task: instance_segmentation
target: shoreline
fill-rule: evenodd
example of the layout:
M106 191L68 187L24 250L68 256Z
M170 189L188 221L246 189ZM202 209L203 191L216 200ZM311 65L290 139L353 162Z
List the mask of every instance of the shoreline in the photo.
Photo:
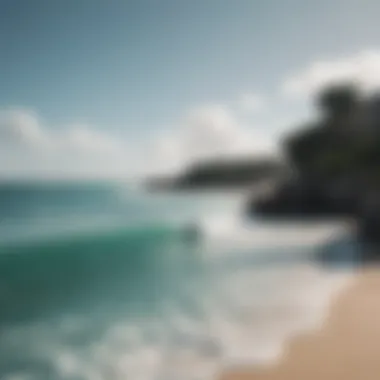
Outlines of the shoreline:
M369 266L359 268L352 283L340 293L330 306L330 310L326 321L320 330L300 335L288 342L283 355L278 362L269 367L240 369L229 371L221 376L219 380L318 380L322 379L327 380L378 380L380 371L380 362L378 354L380 350L380 322L378 318L380 314L380 266Z

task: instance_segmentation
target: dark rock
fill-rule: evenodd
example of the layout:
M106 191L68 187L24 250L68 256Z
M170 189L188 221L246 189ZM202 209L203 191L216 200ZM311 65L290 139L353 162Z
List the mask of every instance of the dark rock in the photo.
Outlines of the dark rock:
M373 246L377 246L380 248L380 194L371 194L364 198L362 202L360 210L358 214L358 234L361 241L365 244ZM380 255L380 250L379 251L379 257Z
M215 160L211 160L198 163L191 166L181 174L176 177L170 178L157 178L146 181L147 188L151 190L179 190L213 188L223 188L249 186L255 183L268 180L282 176L287 170L286 166L282 163L272 159L244 158L245 159Z
M254 214L276 216L322 217L345 216L350 216L355 215L358 201L356 193L350 190L350 188L342 189L333 189L325 184L320 184L316 182L307 182L306 181L292 181L282 184L271 196L258 199L254 199L249 202L248 211L250 214Z

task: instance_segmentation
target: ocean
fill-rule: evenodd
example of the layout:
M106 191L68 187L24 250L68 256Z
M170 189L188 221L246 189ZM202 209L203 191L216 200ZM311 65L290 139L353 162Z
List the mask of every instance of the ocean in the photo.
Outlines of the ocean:
M340 222L308 223L267 222L255 217L248 221L244 216L244 194L235 193L149 194L127 183L3 183L0 187L0 380L207 380L217 378L220 373L237 366L269 365L280 359L288 339L297 334L318 328L323 321L333 297L350 282L355 268L356 251L354 242ZM326 261L320 257L333 257Z

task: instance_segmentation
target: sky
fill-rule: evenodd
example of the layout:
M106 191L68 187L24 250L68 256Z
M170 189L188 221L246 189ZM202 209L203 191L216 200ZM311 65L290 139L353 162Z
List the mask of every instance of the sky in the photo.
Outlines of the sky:
M380 26L378 19L380 4L377 0L160 0L0 0L0 177L119 177L176 169L191 161L215 156L250 154L278 154L278 138L312 114L310 103L313 96L327 82L352 78L359 81L366 90L376 88L380 82Z

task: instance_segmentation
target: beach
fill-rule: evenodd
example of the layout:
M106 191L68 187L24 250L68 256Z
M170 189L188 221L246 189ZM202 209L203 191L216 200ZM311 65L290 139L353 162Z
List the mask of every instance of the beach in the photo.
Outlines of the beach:
M352 244L351 229L340 221L247 221L240 218L242 203L240 194L143 194L119 184L74 183L70 185L37 184L0 186L3 222L0 227L0 379L103 380L130 379L217 379L228 370L232 379L239 379L237 373L231 374L232 368L278 363L278 358L295 336L317 329L326 320L332 300L344 293L356 278L355 244ZM201 232L201 238L188 236L189 227L195 222ZM5 206L16 201L21 207L9 209Z
M380 267L371 266L360 269L352 284L342 291L332 303L329 315L323 327L318 331L314 331L297 337L288 343L282 358L271 367L235 370L223 375L221 380L321 380L377 380L380 376L380 287Z

